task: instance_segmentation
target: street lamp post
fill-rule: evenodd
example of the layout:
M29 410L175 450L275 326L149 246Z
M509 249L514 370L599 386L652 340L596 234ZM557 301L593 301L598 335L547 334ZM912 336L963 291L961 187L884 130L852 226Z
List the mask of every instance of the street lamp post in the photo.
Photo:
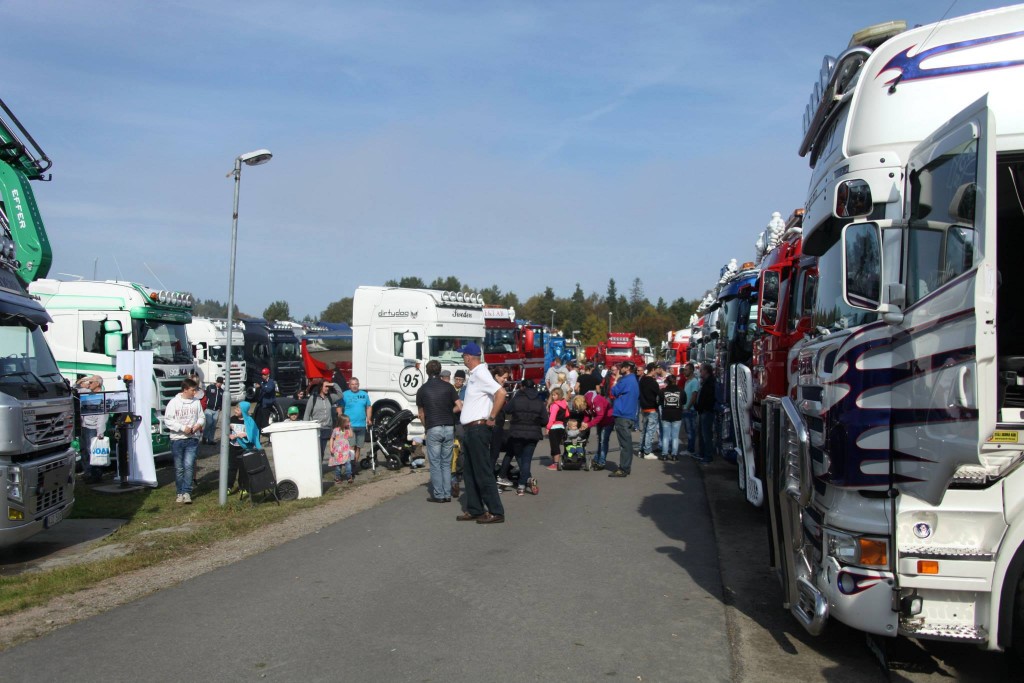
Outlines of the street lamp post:
M229 438L231 403L231 375L235 271L237 244L237 228L241 169L243 164L254 166L266 163L272 158L272 153L264 148L237 156L233 170L226 177L235 177L229 275L229 286L227 306L226 366L227 370L225 397L222 401L222 407L220 419L220 451L219 504L222 506L227 504L227 496L229 452Z
M554 331L555 317L556 310L554 309L550 309L550 311L552 315L551 327L552 331Z
M608 316L608 333L611 334L612 330L612 320L613 312L609 311Z

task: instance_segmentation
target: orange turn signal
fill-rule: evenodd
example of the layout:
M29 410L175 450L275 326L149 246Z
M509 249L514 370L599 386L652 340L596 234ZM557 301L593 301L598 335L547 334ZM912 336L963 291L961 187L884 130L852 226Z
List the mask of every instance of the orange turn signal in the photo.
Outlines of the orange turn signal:
M865 565L878 566L888 566L887 551L887 542L868 538L859 538L860 554L861 563Z
M133 376L130 374L125 374L122 378L126 381L131 381L133 380Z
M932 560L918 560L917 565L917 572L920 574L931 574L935 575L939 574L939 562Z

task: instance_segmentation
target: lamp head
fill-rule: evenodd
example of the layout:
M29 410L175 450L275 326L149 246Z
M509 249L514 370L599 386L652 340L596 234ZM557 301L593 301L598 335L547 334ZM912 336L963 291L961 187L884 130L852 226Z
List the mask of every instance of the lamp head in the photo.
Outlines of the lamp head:
M272 159L272 153L266 149L259 149L254 151L243 154L238 157L238 160L250 166L260 165L266 163Z

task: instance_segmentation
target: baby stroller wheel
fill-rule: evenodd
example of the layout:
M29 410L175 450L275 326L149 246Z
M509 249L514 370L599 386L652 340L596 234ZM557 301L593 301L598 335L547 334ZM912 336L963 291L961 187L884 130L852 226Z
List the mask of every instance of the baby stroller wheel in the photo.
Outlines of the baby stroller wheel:
M299 496L298 486L293 482L289 480L285 480L278 483L277 488L277 496L279 500L286 501L296 500Z
M386 461L386 469L398 471L397 470L401 469L402 465L401 459L394 457L389 456Z
M359 461L360 467L362 469L371 469L371 460L370 456L366 456Z

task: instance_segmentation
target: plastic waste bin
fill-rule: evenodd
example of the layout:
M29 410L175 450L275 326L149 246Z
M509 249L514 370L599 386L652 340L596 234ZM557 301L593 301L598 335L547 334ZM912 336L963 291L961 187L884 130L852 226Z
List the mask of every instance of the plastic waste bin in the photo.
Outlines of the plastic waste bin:
M278 487L278 497L283 500L318 497L322 495L322 480L321 457L319 437L319 423L311 421L280 421L268 426L261 431L269 435L273 452L273 465Z

